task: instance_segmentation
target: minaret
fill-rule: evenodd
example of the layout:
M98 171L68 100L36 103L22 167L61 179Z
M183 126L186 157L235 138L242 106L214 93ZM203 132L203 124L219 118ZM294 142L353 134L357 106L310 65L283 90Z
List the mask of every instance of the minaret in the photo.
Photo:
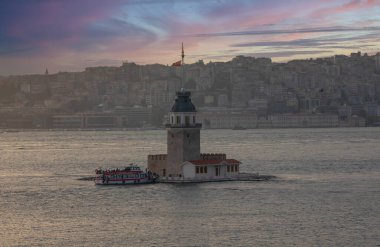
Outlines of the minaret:
M200 130L202 125L196 122L196 109L192 102L190 97L191 93L182 89L178 93L169 115L169 122L166 126L167 130L167 153L166 176L179 176L181 172L181 168L180 165L185 161L196 160L200 159Z

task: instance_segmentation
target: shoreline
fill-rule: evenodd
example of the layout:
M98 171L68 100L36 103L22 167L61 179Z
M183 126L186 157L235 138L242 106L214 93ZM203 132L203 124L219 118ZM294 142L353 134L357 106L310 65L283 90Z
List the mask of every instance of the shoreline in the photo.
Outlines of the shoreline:
M101 132L102 131L106 132L110 131L142 131L161 130L165 130L164 126L163 128L158 127L146 128L140 127L142 128L82 128L76 129L78 128L68 129L59 128L47 129L11 129L7 128L1 129L0 127L0 133L5 133L28 132L70 132L83 131L88 132L93 131L97 131ZM252 130L273 129L344 129L367 128L379 128L380 125L375 125L373 126L352 126L330 127L298 127L276 128L252 128L240 129L218 128L205 128L201 130L223 130L246 131Z

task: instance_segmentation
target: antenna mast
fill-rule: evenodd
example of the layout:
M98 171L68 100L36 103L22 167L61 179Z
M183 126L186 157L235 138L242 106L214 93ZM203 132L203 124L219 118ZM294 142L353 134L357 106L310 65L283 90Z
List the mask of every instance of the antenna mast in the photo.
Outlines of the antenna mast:
M184 60L185 56L183 43L182 41L182 45L181 58L182 58L181 63L181 90L183 89L184 85L184 67L185 63Z

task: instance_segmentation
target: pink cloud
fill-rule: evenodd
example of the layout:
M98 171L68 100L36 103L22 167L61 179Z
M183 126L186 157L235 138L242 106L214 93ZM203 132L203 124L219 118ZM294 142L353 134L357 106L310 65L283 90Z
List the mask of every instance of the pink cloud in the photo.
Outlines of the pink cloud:
M378 6L380 4L380 0L351 0L351 1L341 5L334 7L330 7L319 9L318 10L313 12L311 16L320 18L322 17L334 15L336 14L348 12L360 10Z

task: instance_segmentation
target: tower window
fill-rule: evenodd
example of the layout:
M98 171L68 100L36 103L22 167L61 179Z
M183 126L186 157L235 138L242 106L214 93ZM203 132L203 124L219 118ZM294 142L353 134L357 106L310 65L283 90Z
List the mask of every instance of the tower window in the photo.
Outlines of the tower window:
M171 123L174 124L174 119L172 115L171 118Z
M181 119L180 116L176 116L176 124L180 124L181 123Z
M190 124L190 117L189 116L185 116L185 123L186 125Z

